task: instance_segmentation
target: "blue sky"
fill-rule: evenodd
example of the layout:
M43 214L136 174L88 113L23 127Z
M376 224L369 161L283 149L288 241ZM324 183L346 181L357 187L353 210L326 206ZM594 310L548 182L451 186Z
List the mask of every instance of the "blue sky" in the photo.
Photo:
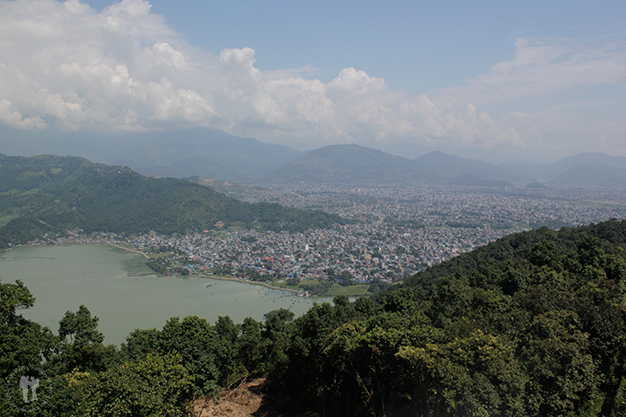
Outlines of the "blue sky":
M167 23L185 36L190 43L217 54L225 48L252 47L257 53L256 65L261 71L312 66L318 69L317 77L327 83L344 68L352 67L366 71L369 75L384 78L392 89L406 89L417 94L457 85L488 71L491 66L514 57L514 40L521 37L535 37L543 39L566 38L586 42L626 41L626 2L620 1L395 1L257 1L228 1L152 0L152 12L163 15ZM112 3L106 0L87 2L99 11Z
M17 0L0 2L0 76L7 82L0 86L0 124L14 128L108 133L203 126L304 150L335 143L357 143L384 149L399 143L417 144L453 153L551 160L582 151L597 151L626 156L626 2L620 1L473 1L340 1L170 1L158 0L92 1Z

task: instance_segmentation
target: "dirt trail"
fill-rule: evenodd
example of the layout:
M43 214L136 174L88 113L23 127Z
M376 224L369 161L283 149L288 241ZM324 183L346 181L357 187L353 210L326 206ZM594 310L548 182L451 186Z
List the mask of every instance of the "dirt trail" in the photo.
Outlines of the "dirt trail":
M217 401L209 400L199 400L195 402L194 409L196 417L292 417L318 417L317 413L294 413L291 411L279 410L269 402L265 394L265 378L261 378L243 382L240 386L231 390L225 390L221 392Z
M196 417L220 417L224 416L233 417L248 417L252 415L259 416L264 414L256 414L261 407L263 399L262 386L264 379L257 379L243 383L240 387L227 391L222 391L217 401L209 400L197 400L194 408Z

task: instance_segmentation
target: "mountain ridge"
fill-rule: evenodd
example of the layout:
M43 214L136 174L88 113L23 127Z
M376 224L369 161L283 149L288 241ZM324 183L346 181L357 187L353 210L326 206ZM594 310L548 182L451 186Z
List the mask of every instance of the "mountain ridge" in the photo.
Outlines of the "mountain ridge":
M282 183L291 182L314 183L375 185L396 185L402 183L412 183L417 184L424 181L418 175L425 177L431 176L435 173L428 169L420 171L414 167L411 160L390 154L376 149L364 147L354 144L349 145L331 145L311 151L279 169L264 179L264 181Z
M106 136L82 133L42 132L18 132L0 129L0 151L27 155L26 149L35 147L45 153L79 155L94 161L111 165L125 165L144 175L181 178L196 176L249 183L275 182L280 183L296 182L313 183L380 185L444 185L460 182L454 178L475 177L468 186L495 186L509 184L522 186L534 182L549 186L626 188L626 157L616 157L597 152L586 152L566 157L549 164L493 164L480 160L451 155L440 151L423 154L414 160L405 157L425 152L428 148L404 143L398 145L397 149L407 149L406 155L399 156L377 149L358 145L334 145L303 152L280 145L272 145L250 138L240 138L219 130L195 128L177 132L165 131L135 133L113 136ZM355 146L362 155L346 151L348 146Z
M218 222L226 226L235 225L280 231L285 230L299 231L319 227L329 227L345 221L341 217L321 212L284 207L277 204L262 203L248 204L216 192L204 186L189 181L171 178L156 179L143 176L126 167L92 163L85 158L44 155L33 157L11 157L0 155L0 247L4 248L29 241L46 233L62 233L69 229L81 228L88 232L95 231L122 233L144 233L153 230L163 234L194 232L215 228Z

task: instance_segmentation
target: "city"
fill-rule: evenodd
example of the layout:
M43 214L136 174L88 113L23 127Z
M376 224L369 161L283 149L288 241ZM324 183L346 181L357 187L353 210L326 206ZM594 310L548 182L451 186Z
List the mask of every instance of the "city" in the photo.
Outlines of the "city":
M599 222L614 218L626 218L625 191L594 189L522 188L498 189L447 187L354 187L286 185L256 188L240 198L250 202L271 202L296 207L321 210L340 215L348 220L347 224L328 229L316 229L301 233L278 232L223 228L219 221L212 230L199 231L186 235L160 236L155 233L137 236L120 236L110 233L97 233L87 236L75 230L66 237L37 241L32 243L106 242L120 244L151 256L148 264L158 272L229 277L246 281L292 284L284 287L293 289L306 280L347 285L355 283L391 283L400 281L429 266L437 264L512 233L545 226L552 228L569 227Z

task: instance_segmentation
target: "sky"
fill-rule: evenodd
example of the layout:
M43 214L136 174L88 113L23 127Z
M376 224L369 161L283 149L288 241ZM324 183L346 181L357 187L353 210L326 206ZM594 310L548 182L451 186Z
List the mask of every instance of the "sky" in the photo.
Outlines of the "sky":
M551 161L580 152L599 152L626 157L626 1L381 1L217 0L213 1L73 0L0 0L0 127L9 129L96 133L103 137L131 132L205 127L303 150L334 144L353 143L385 149L401 144L414 144L461 155L497 155L504 159Z

